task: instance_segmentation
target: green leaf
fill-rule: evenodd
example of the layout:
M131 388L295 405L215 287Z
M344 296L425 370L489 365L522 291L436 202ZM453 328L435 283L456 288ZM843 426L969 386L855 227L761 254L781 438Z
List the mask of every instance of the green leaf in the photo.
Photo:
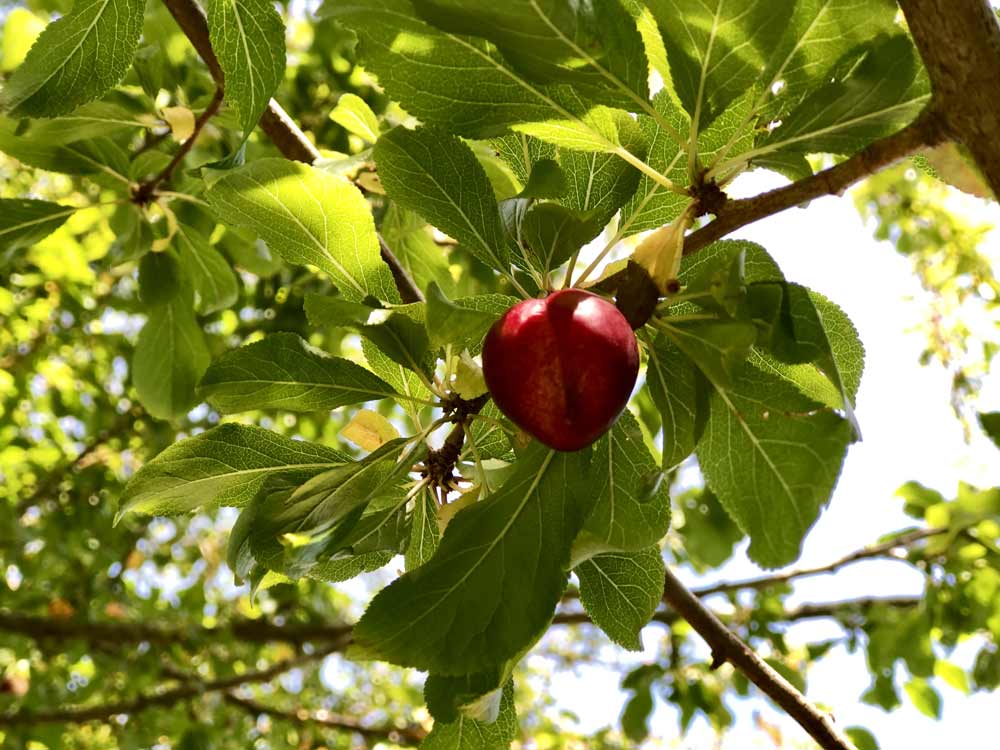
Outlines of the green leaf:
M951 687L966 695L971 692L967 674L966 671L954 663L939 659L934 663L934 672L935 676L941 679Z
M693 568L700 573L719 567L732 557L734 545L744 537L743 533L735 524L709 488L688 493L682 500L683 524L678 530L683 542L683 547Z
M806 92L829 78L829 73L837 61L849 51L878 36L896 31L895 18L898 6L891 0L876 0L862 4L849 0L800 0L792 5L782 40L770 56L770 62L762 80L767 83L762 89L766 115L775 120L788 111L789 106L802 99Z
M745 274L745 249L737 246L731 253L721 253L702 269L698 275L685 286L685 295L696 297L692 301L700 307L724 317L739 318L745 305L748 294Z
M298 533L321 534L332 528L345 519L352 516L351 524L356 523L362 513L373 500L390 496L422 454L420 444L405 438L398 438L387 443L358 461L351 461L334 467L309 479L286 497L272 495L277 501L277 505L267 509L266 516L269 522L282 531L294 531Z
M640 181L641 173L632 165L614 153L591 153L580 151L563 151L560 155L560 162L569 182L569 191L558 201L568 208L592 217L595 227L594 236L612 219L618 210L633 196ZM647 154L647 134L629 121L622 120L619 125L624 148L639 157Z
M502 690L498 717L492 722L479 721L461 714L455 721L447 723L436 721L430 733L420 744L421 750L506 750L518 734L518 725L514 701L514 688L512 680L508 680Z
M413 470L413 465L427 458L427 446L421 441L399 439L385 445L344 471L335 469L308 482L296 491L291 501L297 504L288 508L298 519L305 511L306 517L298 522L298 527L313 536L307 544L286 549L284 562L287 573L295 577L310 574L313 569L324 562L373 552L390 551L395 555L403 553L411 535L405 507L411 502L411 495L406 491L407 477Z
M382 260L370 207L358 189L346 180L297 162L278 158L264 158L227 172L208 192L209 201L223 223L255 230L271 249L288 262L314 265L330 275L345 298L358 301L368 296L397 303L399 298L390 270Z
M850 740L858 750L879 750L879 746L875 738L870 731L862 727L853 726L845 728L845 733Z
M497 310L504 312L516 303L517 299L504 297L500 295L489 295L488 301L480 297L468 298L463 305L451 302L444 294L436 282L432 282L427 292L426 309L426 327L431 343L436 347L452 344L460 351L465 348L476 349L481 347L481 343L488 330L499 317ZM483 300L479 304L487 309L482 309L466 305L477 300Z
M425 289L433 282L440 284L448 294L453 292L456 286L450 274L450 265L448 249L435 242L431 228L424 219L415 212L406 209L396 202L390 202L381 224L381 233L403 266L414 280L418 288Z
M515 658L485 672L453 676L429 674L424 684L423 693L428 710L435 721L444 724L454 724L462 716L486 723L492 723L499 718L503 688L509 682L511 674L519 659Z
M437 517L438 508L433 493L429 490L425 490L415 498L414 507L411 517L410 537L404 558L407 572L424 564L432 557L440 542L440 533Z
M555 160L557 156L557 151L554 145L529 136L522 133L515 133L498 138L494 138L489 142L503 162L511 169L515 176L526 190L536 165L542 162L550 162Z
M186 279L177 256L170 252L160 252L146 254L140 261L138 278L139 284L139 299L149 306L162 305L170 302L180 295L191 292L186 286Z
M567 176L558 162L551 158L546 158L526 164L531 169L523 188L516 197L523 198L546 199L559 198L567 192L568 187ZM523 134L520 138L527 139Z
M140 400L149 413L161 419L179 418L197 403L195 387L211 361L203 332L194 315L192 295L188 287L182 292L166 302L155 304L148 310L148 318L139 335L132 362L132 378ZM145 257L165 254L157 253Z
M853 410L853 395L841 377L839 366L823 320L809 291L800 285L788 283L784 285L781 311L778 324L773 327L767 347L781 362L793 365L810 363L821 371L838 392L837 401L832 405L836 408L843 408L857 435L861 434ZM841 347L849 347L850 351L842 348L841 357L851 369L852 383L856 392L863 366L863 348L852 325L846 315L828 300L822 301L832 324L842 336Z
M824 374L813 364L788 364L780 361L764 351L754 348L747 361L759 369L780 378L796 388L801 394L830 409L843 409L843 396Z
M900 705L899 697L894 682L892 678L879 675L874 678L873 683L865 693L861 697L862 702L867 704L880 706L884 711L892 711Z
M659 548L654 546L631 552L620 552L600 554L580 564L574 569L579 579L581 601L588 615L614 642L631 651L642 651L640 635L642 629L651 619L663 595L665 568Z
M755 326L751 323L740 321L689 321L671 322L671 316L663 317L661 329L679 349L691 359L710 381L723 388L730 386L741 370L756 339L757 333Z
M658 22L666 50L675 90L681 102L694 121L694 133L699 132L741 95L760 81L771 54L785 30L788 22L788 5L771 0L650 0L647 4Z
M394 556L404 553L409 537L409 529L406 522L405 506L409 502L402 490L397 489L395 493L373 501L357 521L354 514L327 534L323 534L310 544L289 550L286 556L288 566L294 575L310 575L313 568L327 560L336 560L373 552L390 551ZM401 467L403 474L413 467Z
M409 0L355 0L324 4L320 14L332 17L357 34L359 57L393 99L426 124L444 127L450 132L477 139L498 136L510 127L570 149L616 152L622 147L617 132L619 118L628 116L591 103L566 86L537 84L515 71L493 46L482 40L464 37L435 29L417 17Z
M650 166L676 183L687 184L687 166L686 153L676 142L661 122L665 121L675 131L686 132L690 127L688 117L676 106L668 91L662 91L653 98L653 106L659 115L658 119L643 115L638 116L638 123L648 147L646 159ZM658 228L669 223L682 213L690 198L669 190L648 175L644 174L639 179L637 187L622 208L619 230L622 237Z
M0 199L0 252L13 251L30 247L60 227L68 217L79 209L73 206L67 206L40 200L20 199Z
M591 239L599 233L603 225L589 215L583 215L555 203L545 202L535 204L525 213L521 227L521 240L528 245L529 265L545 273L549 273L559 267Z
M484 417L488 417L490 421L474 418L469 429L471 437L475 442L480 455L484 459L513 459L511 443L504 430L500 425L504 418L494 403L490 400L480 413Z
M395 361L388 356L375 344L367 338L363 338L361 343L365 360L372 371L392 386L400 395L401 400L400 404L411 416L415 416L421 407L417 401L430 401L436 396L429 388L425 376Z
M349 580L361 574L375 571L387 565L395 555L391 552L380 551L365 553L351 557L321 562L308 571L308 577L328 582L339 582Z
M835 367L839 374L841 390L852 404L856 398L864 368L865 350L856 327L844 311L837 304L815 291L809 289L809 295L821 319L824 330L831 349ZM830 364L828 361L823 367L825 373ZM830 382L837 383L831 376Z
M741 251L744 253L744 273L747 283L784 282L784 277L779 267L763 247L755 243L744 240L724 240L715 243L699 252L683 259L678 279L685 285L691 283L710 267L718 265L720 256L729 259Z
M124 175L128 170L128 157L122 149L106 138L98 138L59 145L50 142L44 138L37 138L18 131L17 121L0 117L0 151L28 165L49 171L68 174L106 175L127 184L129 179Z
M767 165L761 156L777 152L808 153L823 152L851 154L878 138L894 132L914 119L930 99L930 86L909 36L903 32L883 38L866 50L860 60L851 59L843 63L844 71L833 80L814 90L774 128L763 137L752 151L745 153L741 158L753 158L756 162Z
M386 357L416 373L428 376L431 370L431 359L429 349L429 340L425 327L405 314L384 309L317 294L306 295L305 310L310 323L315 326L330 326L352 330L375 345Z
M508 61L528 79L538 81L566 81L611 105L634 106L648 97L648 75L642 40L635 22L616 0L603 0L584 7L564 0L510 0L501 5L494 3L465 3L454 0L415 0L414 4L422 16L438 27L447 31L483 37L495 43Z
M348 456L325 446L290 439L260 427L235 424L224 424L172 445L142 467L127 484L121 500L119 515L132 511L153 515L168 515L186 512L202 506L241 506L251 501L268 477L279 477L291 484L299 484L319 473L351 460Z
M112 103L97 101L76 108L71 114L51 119L32 121L25 134L33 140L53 145L70 143L109 135L118 131L149 127L147 123L139 121L131 111Z
M942 712L942 701L939 692L925 680L921 678L915 678L904 684L904 690L915 708L930 718L940 720Z
M697 386L698 373L693 363L664 334L659 334L648 349L647 384L652 398L660 414L663 432L662 465L666 471L679 464L693 452L699 435L699 421L703 422L705 417L699 420L699 396Z
M236 265L260 277L267 277L276 273L282 266L282 260L272 254L264 241L256 238L256 233L243 229L238 229L228 226L217 246L229 256Z
M72 11L48 26L35 42L24 61L9 79L0 95L0 108L15 117L50 117L63 114L100 97L120 82L127 72L138 44L144 16L145 0L76 0Z
M398 396L395 389L367 369L345 359L332 357L313 347L293 333L274 333L261 340L228 352L211 364L198 386L198 394L222 413L229 414L244 411L274 409L297 412L327 411L349 405Z
M546 628L565 587L570 547L586 514L583 454L558 454L535 443L517 463L515 471L498 492L457 514L448 526L435 555L425 564L404 575L377 595L354 630L355 640L367 653L390 662L449 675L480 672L507 661L536 640ZM509 617L508 612L518 612L518 618Z
M211 46L217 57L225 78L224 94L226 103L236 112L245 139L256 125L284 74L285 66L285 29L282 21L270 0L207 0L206 6Z
M1000 685L1000 652L993 648L991 644L986 644L977 655L973 666L972 675L977 689L994 690Z
M659 541L666 534L670 521L670 499L665 483L659 481L659 469L644 441L639 425L634 416L626 410L608 433L595 444L588 492L596 497L595 508L584 524L586 549L602 551L639 550Z
M379 139L373 151L382 183L391 198L407 208L420 214L437 228L458 240L478 258L492 268L506 271L509 267L509 255L494 194L486 173L469 147L457 138L441 130L425 127L414 130L398 127Z
M239 293L236 277L226 259L211 245L206 237L198 229L179 223L173 244L177 249L182 267L193 285L196 297L195 304L198 311L204 315L231 307L236 301Z
M663 668L658 665L653 664L639 666L622 679L622 688L632 692L625 705L621 718L622 729L625 734L632 742L639 743L643 742L649 734L648 722L654 706L652 688L654 681L663 676Z
M331 499L330 495L309 494L305 502L291 500L297 493L296 482L281 476L268 478L251 502L243 509L230 535L227 557L230 566L239 578L260 580L260 569L273 571L290 580L305 575L327 581L346 580L359 574L382 567L395 553L395 548L370 550L357 555L343 554L333 559L316 560L321 544L295 548L287 555L281 536L308 524L310 512L316 512L318 502ZM387 465L384 454L354 462L349 462L315 477L343 502L355 501L357 510L348 525L359 525L357 517L375 495L394 491L385 481L392 482L391 459ZM315 481L311 480L302 486L316 488ZM335 488L331 474L341 481Z
M1000 412L990 412L986 413L980 412L977 416L978 421L983 431L998 448L1000 448Z
M706 481L725 508L752 541L748 553L756 563L771 569L792 562L798 555L803 538L830 497L852 434L849 423L807 398L779 378L747 365L729 389L715 383L708 423L696 450Z
M344 93L339 98L335 107L330 113L329 117L346 130L373 145L379 138L379 125L377 117L366 102L354 93Z

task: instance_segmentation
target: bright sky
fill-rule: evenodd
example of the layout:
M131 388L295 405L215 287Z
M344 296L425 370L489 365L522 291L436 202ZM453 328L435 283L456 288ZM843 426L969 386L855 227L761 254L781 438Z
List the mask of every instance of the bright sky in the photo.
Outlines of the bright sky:
M805 542L803 556L796 566L826 563L874 541L879 534L912 525L893 493L907 480L917 480L952 497L960 480L983 486L1000 485L1000 458L991 442L979 435L967 446L949 405L950 378L941 367L916 365L924 340L921 332L905 333L922 321L922 292L908 264L888 243L878 244L863 225L851 199L825 198L761 222L734 235L761 243L777 260L787 277L825 294L844 308L858 328L868 356L856 407L865 439L851 448L831 504ZM808 698L833 708L839 726L862 725L872 730L884 749L955 746L976 750L995 747L996 695L981 694L968 697L936 681L944 699L943 721L931 721L907 703L890 715L858 701L870 681L862 651L851 655L837 648L808 675ZM869 562L850 567L837 574L803 580L795 588L795 601L830 601L868 595L917 594L923 589L920 574L898 562ZM564 706L580 716L583 731L617 723L625 695L618 688L618 674L586 668L577 674L565 674L556 679L556 695ZM752 712L760 711L769 723L779 726L792 746L809 745L803 731L760 696L745 700L728 700L738 719L723 745L724 750L773 747L765 735L754 727ZM683 742L677 741L677 712L661 701L653 718L653 734L663 745L697 749L718 747L713 731L701 720ZM829 621L796 624L788 638L792 644L835 637L843 632ZM734 195L755 194L782 184L781 177L760 171L743 177L734 186ZM977 218L1000 227L1000 208L957 198L956 203ZM727 581L761 573L742 553L717 576ZM627 658L627 664L653 661L662 629L652 625L643 632L646 653ZM960 647L952 659L966 667L978 649L973 642ZM984 393L995 401L981 404L984 410L1000 408L1000 394L987 386ZM1000 232L993 232L987 242L1000 260Z

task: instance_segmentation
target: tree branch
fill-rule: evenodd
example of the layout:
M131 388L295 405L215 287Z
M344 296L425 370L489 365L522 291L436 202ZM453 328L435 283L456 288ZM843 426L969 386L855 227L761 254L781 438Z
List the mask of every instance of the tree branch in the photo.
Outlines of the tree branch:
M133 193L133 201L140 205L147 203L153 196L158 185L169 179L175 169L190 151L202 130L210 119L218 112L223 100L223 87L218 86L209 104L196 120L191 134L181 145L164 169L150 180L140 183Z
M311 164L320 157L319 151L281 106L272 97L258 124L282 155L291 160ZM193 0L163 0L165 5L207 66L220 91L224 88L224 74L211 46L207 22L204 12ZM408 303L423 301L424 297L421 291L405 268L379 234L380 255L389 267L403 302Z
M259 124L282 154L290 159L310 163L319 158L319 151L307 138L277 102L272 98L268 103ZM224 74L217 58L211 46L207 21L204 13L194 0L163 0L164 4L207 66L215 82L220 88L224 88Z
M1000 197L1000 111L1000 25L988 0L899 0L910 31L923 60L932 84L934 101L948 134L966 146L982 171L995 196Z
M146 642L157 645L178 645L195 646L224 634L244 643L287 643L299 646L308 643L330 645L337 643L337 651L346 649L351 642L352 625L292 624L281 625L259 620L239 620L218 628L157 626L144 623L91 622L0 612L0 632L12 633L39 640L81 640L97 646L120 646ZM787 611L782 621L790 622L827 617L838 618L854 612L863 612L876 605L905 608L920 603L920 597L869 597L833 602L808 603ZM585 612L558 612L553 619L554 625L570 625L591 623ZM660 610L653 616L652 621L669 625L677 621L678 616L673 610Z
M754 683L791 717L825 750L856 750L850 741L836 729L831 718L812 705L795 687L773 669L746 644L735 635L682 584L668 568L663 599L697 631L712 649L714 667L728 661Z
M829 563L815 567L794 569L782 573L730 582L722 582L691 590L695 596L702 598L716 594L747 590L759 590L800 578L835 572L842 567L861 561L882 557L893 556L894 551L906 548L925 539L946 533L950 530L946 528L924 528L901 534L892 539L855 551Z
M194 644L226 634L238 641L259 643L282 642L300 645L306 643L339 644L344 649L350 642L352 625L310 624L277 625L264 620L238 620L219 628L157 626L145 623L105 622L91 622L59 619L4 612L0 612L0 631L17 634L36 639L79 639L93 644L116 645L146 642L159 645L182 644Z
M368 726L353 718L327 711L309 712L302 709L293 712L280 710L249 699L243 698L229 692L223 695L225 701L246 711L254 716L264 714L299 725L315 725L336 730L352 732L373 739L387 739L395 744L417 745L426 737L427 732L417 724L404 727L386 726Z
M924 600L918 596L894 596L890 597L863 597L855 599L827 602L807 603L786 611L780 622L792 623L806 620L830 618L837 619L853 618L855 622L872 608L880 606L901 609L907 609L918 605ZM587 614L582 611L556 613L552 621L552 625L571 625L594 624ZM656 610L650 622L669 626L680 620L680 615L673 609Z
M885 607L897 609L907 609L918 606L925 600L919 596L895 596L891 597L864 597L856 599L819 603L807 603L786 611L784 619L789 622L795 622L804 620L829 618L840 619L853 618L856 624L859 617L863 618L869 610L878 607Z
M715 220L685 237L684 256L692 254L738 229L761 219L826 195L840 195L851 185L928 146L936 145L946 139L947 133L935 109L927 109L912 123L898 132L876 141L841 163L784 187L745 199L727 199L718 210Z
M343 648L344 644L337 643L309 654L303 654L277 662L267 669L206 682L191 682L160 692L142 694L132 700L89 706L75 706L53 711L22 710L12 714L0 714L0 727L20 726L50 723L80 723L90 721L105 721L117 715L131 715L156 707L172 706L182 701L210 693L230 690L244 684L268 682L283 673L299 665L321 659L333 652Z

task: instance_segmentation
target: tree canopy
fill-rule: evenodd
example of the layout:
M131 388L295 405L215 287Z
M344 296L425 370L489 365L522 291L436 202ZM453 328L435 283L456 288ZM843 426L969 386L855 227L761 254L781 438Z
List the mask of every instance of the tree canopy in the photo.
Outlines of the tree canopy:
M809 670L838 646L865 653L872 683L857 699L891 712L904 702L939 720L944 685L967 694L1000 688L1000 489L964 483L951 496L911 480L896 493L909 521L817 566L797 563L866 424L858 402L866 345L841 305L786 275L765 246L729 235L784 210L847 191L875 239L892 241L928 294L922 364L951 374L951 406L968 439L984 434L1000 446L1000 413L984 410L980 394L998 348L999 286L984 227L950 207L958 190L990 203L1000 191L1000 23L987 2L796 0L325 0L321 5L243 0L24 0L0 11L0 705L0 743L13 748L417 747L438 750L656 745L649 720L660 701L677 708L679 737L701 718L722 735L734 721L733 698L764 695L822 748L878 749L878 737L804 697ZM627 408L602 437L578 452L554 451L513 422L489 395L482 362L484 336L514 304L575 286L612 302L636 334L641 371ZM627 696L619 721L595 734L580 731L551 692L554 675L584 662L614 669ZM878 560L899 560L921 574L922 592L801 603L796 582ZM838 636L802 645L785 636L795 622L830 620ZM741 198L739 178L756 169L778 173L783 186ZM732 579L724 568L745 555L760 572ZM971 662L953 655L973 643Z

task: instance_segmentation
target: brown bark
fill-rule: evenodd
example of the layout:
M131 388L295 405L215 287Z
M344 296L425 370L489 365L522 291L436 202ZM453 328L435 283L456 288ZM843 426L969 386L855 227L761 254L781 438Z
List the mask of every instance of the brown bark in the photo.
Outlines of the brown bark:
M988 0L899 0L911 33L922 57L932 84L933 100L947 134L967 147L983 173L995 196L1000 197L1000 23Z

